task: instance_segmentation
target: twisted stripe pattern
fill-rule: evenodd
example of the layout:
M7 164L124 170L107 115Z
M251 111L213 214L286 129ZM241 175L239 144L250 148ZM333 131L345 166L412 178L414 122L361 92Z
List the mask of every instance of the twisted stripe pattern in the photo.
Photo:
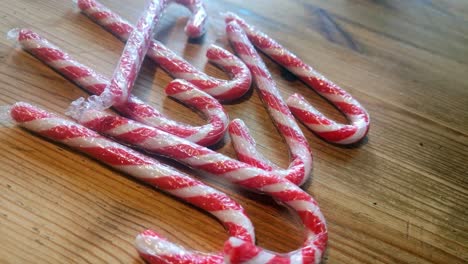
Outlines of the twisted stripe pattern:
M219 100L224 101L232 101L241 97L250 89L251 81L251 75L245 64L236 57L227 51L217 46L213 45L209 48L206 55L211 62L220 67L232 76L232 80L227 81L211 77L200 71L156 40L153 40L148 51L147 56L158 64L173 77L183 79L188 81ZM132 25L111 10L95 0L79 0L81 11L105 29L112 33L125 42L133 29ZM196 3L199 1L188 1L178 1L179 3L192 2Z
M247 241L231 238L226 245L226 258L232 263L303 263L299 261L303 259L304 263L319 263L327 240L327 232L324 219L315 201L305 192L289 181L272 173L228 157L165 132L122 117L98 110L88 110L83 113L78 122L95 131L112 137L126 144L133 145L148 152L168 157L199 170L206 172L217 177L224 178L243 187L270 195L279 201L291 207L297 211L307 229L307 238L302 249L286 254L280 254L264 250Z
M326 78L309 65L268 36L246 23L243 19L232 13L226 13L226 21L236 21L246 33L249 39L255 46L274 60L294 74L310 87L333 104L339 110L347 117L351 124L340 124L326 117L306 101L302 96L295 94L288 98L287 103L292 113L311 130L326 141L338 144L352 144L357 142L366 136L370 123L369 115L362 105L348 93L337 85Z
M193 86L193 85L182 80L174 80L165 89L166 94L201 112L207 118L208 124L200 126L192 126L176 122L166 117L151 106L145 103L136 97L131 95L128 101L125 104L113 106L117 111L126 116L143 123L155 127L204 146L215 144L223 137L228 125L228 118L221 104L211 96ZM109 80L88 67L74 60L71 56L49 42L38 34L28 29L22 29L16 32L12 32L10 37L14 38L24 50L32 54L41 61L60 73L79 86L93 94L100 95L104 90Z
M292 158L291 164L284 174L287 179L296 184L301 185L308 177L312 168L312 157L310 148L306 139L281 96L266 66L240 27L234 22L227 24L226 30L228 37L234 49L240 58L244 61L251 72L261 99L268 110L279 132L285 139L289 147ZM260 155L255 154L255 145L248 132L247 128L240 122L233 122L229 129L236 151L241 154L237 157L243 161L255 165L260 165L261 168L268 169L269 164L262 159Z
M129 174L212 214L225 226L231 236L250 243L254 242L254 229L243 208L236 202L224 194L183 173L178 171L151 158L101 136L95 132L74 122L66 120L37 107L24 103L17 103L10 108L10 117L21 126L40 135L78 150L118 170ZM138 235L135 243L142 256L153 263L172 263L180 261L176 263L223 263L222 253L207 254L196 252L188 251L179 246L173 244L153 231L148 230Z

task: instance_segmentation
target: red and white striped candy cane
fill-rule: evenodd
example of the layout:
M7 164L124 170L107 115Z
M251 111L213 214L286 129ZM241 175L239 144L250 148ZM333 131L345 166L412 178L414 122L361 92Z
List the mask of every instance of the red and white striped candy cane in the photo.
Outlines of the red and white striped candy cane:
M319 262L327 239L325 221L316 204L310 196L292 183L287 180L272 173L228 157L165 132L119 116L98 110L88 110L79 118L78 122L95 131L112 137L119 141L135 146L146 151L174 159L182 163L215 176L225 178L243 187L271 195L277 200L290 206L296 210L308 229L308 236L303 248L288 254L280 254L266 251L249 242L236 239L230 239L228 250L228 259L233 263L314 263Z
M204 171L216 175L229 171L231 175L239 175L241 178L244 169L248 168L260 175L271 173L281 177L283 176L276 173L267 171L257 167L226 156L217 152L156 128L103 111L95 110L86 110L79 116L74 116L79 123L95 131L113 138L120 142L128 145L132 145L147 152L168 157L198 170ZM239 122L239 120L235 120L232 122Z
M149 4L139 19L135 28L130 34L129 39L126 44L109 83L102 94L98 96L92 96L87 101L81 100L75 101L75 107L69 111L79 111L86 107L99 108L108 108L112 106L126 103L131 93L133 86L151 42L153 32L156 24L158 23L163 11L167 4L167 0L151 0Z
M91 130L76 123L59 117L44 110L26 103L17 103L9 108L9 117L19 125L40 135L78 150L118 170L133 176L208 212L217 218L226 228L231 236L250 243L254 242L254 229L249 219L240 205L223 193L212 188L169 166L163 164L158 161L108 139ZM207 254L198 252L188 251L168 241L153 231L148 230L137 236L136 245L142 256L153 263L223 263L222 253Z
M244 61L251 72L255 83L258 89L260 97L268 110L278 130L285 139L289 147L292 157L292 161L289 167L284 173L287 179L296 184L303 184L309 175L312 167L312 156L309 144L281 96L266 66L241 29L238 25L232 22L226 28L229 39L237 54ZM233 122L230 127L229 131L240 160L265 169L269 169L269 164L255 151L255 144L253 140L249 135L248 130L242 122Z
M223 49L214 45L209 48L207 52L207 56L209 60L222 68L233 76L232 80L228 80L217 79L209 76L197 69L156 40L153 40L148 51L147 56L160 65L165 70L175 78L185 79L219 100L226 101L231 101L237 99L245 94L250 89L251 81L251 75L244 63L235 56ZM128 40L128 35L132 32L133 26L114 12L95 0L79 0L85 4L79 5L83 13L107 30L117 36L124 41Z
M228 118L221 104L212 97L196 88L192 85L182 80L175 80L168 85L165 90L168 95L199 111L205 115L209 123L201 126L191 126L173 121L163 115L151 106L131 95L127 103L113 107L122 114L140 122L153 126L188 140L204 146L215 144L223 137L228 125ZM38 34L28 29L10 31L9 37L15 39L24 50L30 53L43 62L75 83L79 86L93 94L100 95L105 88L109 80L94 71L88 67L76 61L68 54L49 42Z
M337 85L326 78L285 48L268 36L248 24L232 12L225 15L227 22L235 20L243 29L246 33L250 41L259 49L281 65L289 70L319 94L327 99L343 113L347 117L351 124L340 124L328 118L304 100L302 96L295 94L288 98L287 103L289 107L296 117L319 136L327 141L338 144L351 144L359 141L366 136L369 128L370 120L368 113L363 106L348 93Z
M185 33L191 38L197 38L202 36L205 32L205 26L207 18L207 14L204 6L202 0L166 0L168 5L169 3L174 2L184 6L191 12L191 15L185 26ZM79 9L90 13L99 12L100 14L97 14L93 17L97 18L101 15L108 20L106 24L112 24L121 34L125 34L125 39L127 39L133 29L128 23L123 23L119 17L115 16L111 13L105 15L106 10L101 9L101 5L93 0L76 0L76 3Z

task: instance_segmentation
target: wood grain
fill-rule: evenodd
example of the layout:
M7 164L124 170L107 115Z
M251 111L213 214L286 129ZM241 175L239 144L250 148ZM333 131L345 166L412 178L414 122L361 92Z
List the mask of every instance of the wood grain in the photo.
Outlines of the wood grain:
M234 11L276 39L351 93L368 109L372 119L371 130L366 140L358 146L346 148L327 144L302 126L314 152L313 178L305 187L319 202L328 222L331 237L324 263L468 263L468 77L468 2L460 0L429 1L425 0L317 0L271 1L205 0L211 15L208 34L200 42L188 42L182 30L188 12L181 7L171 6L156 36L173 50L213 76L227 78L220 70L206 63L204 52L212 42L228 47L219 11ZM219 250L227 235L215 220L202 212L108 168L65 147L56 145L11 125L1 125L0 133L0 263L142 263L132 245L135 234L147 228L152 228L188 248L206 251ZM0 32L3 36L12 27L28 27L38 30L53 42L109 77L124 45L72 8L71 1L2 0L0 4ZM1 105L27 101L62 114L71 101L87 94L32 57L15 47L4 38L0 38L0 101ZM301 244L303 229L287 210L277 205L270 198L240 190L224 182L208 178L179 167L228 193L244 206L255 224L259 245L281 252L293 250ZM273 126L257 95L254 91L241 101L225 106L231 118L242 118L252 130L263 154L284 167L288 164L287 148ZM144 65L134 91L140 97L150 102L175 120L201 125L204 121L194 113L164 96L162 89L172 78L149 60ZM298 91L326 114L340 121L346 121L333 107L277 65L265 59L284 97ZM135 1L130 7L125 0L102 0L129 20L135 21L144 5L144 0ZM217 148L219 152L235 156L227 137Z

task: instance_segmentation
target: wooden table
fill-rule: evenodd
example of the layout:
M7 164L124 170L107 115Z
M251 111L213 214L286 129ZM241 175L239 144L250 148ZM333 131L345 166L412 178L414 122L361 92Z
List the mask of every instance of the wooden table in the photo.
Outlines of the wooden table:
M183 7L171 6L156 37L212 76L226 78L222 71L206 63L204 52L209 44L216 43L228 47L219 11L234 11L290 49L356 97L369 111L372 121L370 133L363 143L354 147L341 147L327 144L301 125L312 148L315 159L312 179L304 188L318 200L328 222L330 237L324 263L468 263L468 2L460 0L422 1L319 0L265 1L205 0L211 16L206 37L198 42L188 42L182 30L188 13ZM67 148L51 143L12 125L1 125L0 133L0 263L98 263L105 262L142 263L132 244L136 233L151 227L188 248L204 251L220 250L227 236L220 224L206 214ZM0 4L0 29L2 36L12 27L30 27L41 32L56 44L109 77L124 45L71 7L71 1L53 0L2 0ZM87 94L2 37L0 43L0 104L10 104L20 100L30 102L62 114L71 101ZM270 198L237 189L230 185L198 175L205 181L229 194L243 205L255 224L258 244L275 251L285 252L298 248L303 238L302 228L287 210L277 205ZM260 149L268 158L284 167L288 164L287 147L277 133L257 95L255 91L240 102L224 105L231 118L242 118L251 129ZM203 120L190 110L165 97L162 89L172 78L152 62L146 61L133 92L178 121L201 125ZM340 121L346 121L337 110L277 65L265 59L284 97L298 91L328 116ZM124 0L102 1L130 20L135 21L144 5L142 0L129 7ZM227 136L224 143L216 147L219 152L235 157L230 141Z

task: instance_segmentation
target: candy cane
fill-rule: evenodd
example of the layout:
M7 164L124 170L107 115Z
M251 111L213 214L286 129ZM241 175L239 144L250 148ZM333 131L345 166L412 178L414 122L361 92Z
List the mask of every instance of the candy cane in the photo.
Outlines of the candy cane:
M168 157L198 170L204 171L211 174L220 175L220 166L223 170L230 171L230 175L237 175L241 178L244 169L248 168L257 171L258 175L267 174L271 172L226 156L204 147L156 128L106 112L97 110L88 110L83 112L81 116L74 116L79 123L97 132L111 137L125 144L134 146L147 152ZM232 122L237 122L240 120L235 120Z
M132 145L149 152L169 157L198 170L206 172L210 175L225 178L241 186L269 194L279 201L288 205L296 210L308 229L308 236L303 248L285 255L266 251L249 242L231 238L226 252L231 263L319 263L327 238L327 233L323 216L320 212L316 203L310 196L291 182L272 173L228 157L211 150L152 127L121 117L106 112L95 110L86 110L78 121L85 126L95 131L112 137L119 141ZM151 250L153 244L149 242L147 251ZM146 236L142 236L140 240L151 239Z
M285 139L292 155L292 161L288 169L285 173L287 179L294 183L299 184L304 183L310 173L312 165L312 158L310 148L306 139L281 96L266 66L245 35L240 27L233 23L228 25L226 29L229 39L236 52L246 64L250 70L260 95L274 122L279 131ZM238 158L255 166L261 164L261 167L266 169L268 165L255 150L255 143L251 138L246 127L240 122L233 122L230 127L230 131L234 146L239 154Z
M253 243L255 238L253 227L243 208L236 202L223 193L216 190L189 176L138 152L103 137L91 130L78 124L59 117L46 111L26 103L17 103L10 107L8 113L11 119L23 127L45 137L71 147L85 153L118 170L133 176L204 210L216 217L226 228L230 235L242 241ZM207 254L189 251L171 243L153 231L148 230L137 236L136 245L143 257L155 263L183 263L207 263L223 263L222 253ZM151 251L146 247L152 246Z
M350 121L350 125L338 123L328 118L304 100L302 96L295 94L288 98L287 103L289 107L296 117L320 137L330 142L340 144L351 144L359 141L366 136L369 128L370 120L369 116L364 107L347 92L326 78L285 48L268 36L248 24L236 15L232 13L226 13L226 21L236 21L246 33L249 39L255 46L274 60L297 76L319 94L327 99L343 113Z
M221 104L215 99L186 82L181 80L175 80L168 85L165 90L168 95L203 113L207 118L208 124L200 126L191 126L179 123L169 119L160 113L151 106L145 103L134 96L130 96L128 102L122 105L113 106L114 108L122 114L138 121L158 128L201 145L211 145L219 141L223 137L228 125L228 118ZM17 41L22 48L79 86L93 94L99 95L103 92L109 80L94 71L90 68L74 60L71 56L49 42L38 34L28 29L22 29L20 30L13 30L8 33L9 37Z
M175 2L188 8L191 13L190 19L187 22L184 30L189 37L193 38L197 38L202 36L205 32L205 26L207 15L205 8L201 0L164 0L168 3ZM121 21L118 17L114 17L112 14L108 14L108 16L105 16L107 20L107 24L113 24L115 28L124 34L126 34L126 39L133 29L129 27L127 23L121 23ZM92 0L76 0L76 3L79 9L84 10L91 13L105 11L103 10L99 11L100 7L97 3Z
M209 60L222 68L233 76L232 80L228 81L214 78L209 76L195 68L189 63L170 50L161 43L154 39L149 49L147 56L157 63L170 74L176 78L185 79L219 100L226 101L231 101L237 99L243 95L249 90L251 83L251 76L249 70L242 61L225 50L213 45L208 49L207 54ZM133 26L128 22L100 3L94 0L79 0L79 4L81 2L87 3L79 6L84 14L85 14L98 24L124 41L128 40L128 34L133 31ZM192 1L196 3L199 1Z

